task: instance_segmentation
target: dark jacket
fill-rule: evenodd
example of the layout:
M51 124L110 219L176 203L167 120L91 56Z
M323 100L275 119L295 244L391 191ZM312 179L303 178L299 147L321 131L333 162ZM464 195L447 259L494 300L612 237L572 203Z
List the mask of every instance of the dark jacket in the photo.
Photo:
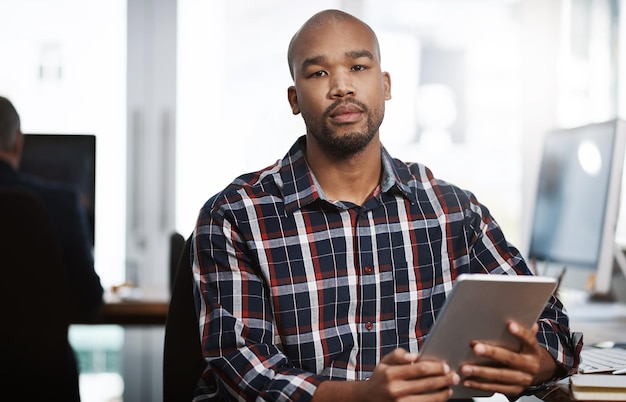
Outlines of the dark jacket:
M15 186L24 187L39 195L49 213L61 247L68 281L67 285L69 300L72 310L70 314L71 322L86 322L93 318L103 302L103 290L99 277L95 271L91 242L88 236L86 215L84 210L81 206L78 192L69 186L62 184L43 180L16 172L11 166L4 161L0 161L0 186Z

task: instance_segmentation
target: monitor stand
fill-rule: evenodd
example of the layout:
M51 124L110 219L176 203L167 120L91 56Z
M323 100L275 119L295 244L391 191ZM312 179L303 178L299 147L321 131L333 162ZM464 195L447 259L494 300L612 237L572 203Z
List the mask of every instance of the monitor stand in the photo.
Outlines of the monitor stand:
M605 294L594 293L590 295L589 300L595 302L608 302L610 303L618 301L624 303L626 300L621 300L615 295L623 295L626 290L626 283L624 279L626 278L626 257L624 254L625 250L616 244L614 248L614 266L619 267L619 270L614 269L613 274L611 290Z
M615 245L614 250L614 255L616 264L618 265L622 272L622 273L626 278L626 256L624 255L625 251L621 246Z

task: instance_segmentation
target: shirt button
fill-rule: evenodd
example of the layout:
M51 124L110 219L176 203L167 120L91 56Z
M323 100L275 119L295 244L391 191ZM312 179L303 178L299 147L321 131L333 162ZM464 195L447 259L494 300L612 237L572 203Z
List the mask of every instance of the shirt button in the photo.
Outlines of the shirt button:
M374 326L372 322L367 322L365 326L366 329L368 330L372 330L373 326Z
M370 274L374 273L374 268L370 266L366 266L364 269L364 270L366 274Z

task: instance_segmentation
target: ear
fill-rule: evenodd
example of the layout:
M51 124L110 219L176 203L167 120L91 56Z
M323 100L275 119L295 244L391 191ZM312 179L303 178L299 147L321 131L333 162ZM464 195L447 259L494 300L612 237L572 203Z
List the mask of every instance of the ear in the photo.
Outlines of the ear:
M13 167L16 171L19 167L21 160L22 153L24 141L24 137L21 131L18 131L15 142L12 148L9 152L4 153L8 161Z
M387 72L383 72L383 80L384 92L385 100L389 100L392 98L391 93L391 83L390 74Z
M13 150L14 154L21 156L23 150L24 140L24 136L22 132L18 131L16 138L15 144Z
M293 114L296 115L300 113L300 110L298 104L297 96L297 92L295 86L290 86L288 89L288 100L290 104L292 111Z

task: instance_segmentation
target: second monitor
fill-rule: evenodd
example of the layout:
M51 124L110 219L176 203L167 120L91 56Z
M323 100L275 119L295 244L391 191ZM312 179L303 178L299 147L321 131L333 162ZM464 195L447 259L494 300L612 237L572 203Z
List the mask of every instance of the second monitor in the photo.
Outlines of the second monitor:
M615 263L626 273L626 268L622 248L616 241L616 232L619 215L626 144L626 123L618 119L611 121L552 131L545 138L535 200L528 257L535 262L539 273L555 275L563 269L567 269L562 285L568 288L585 291L594 296L610 296Z
M96 136L89 134L25 134L24 145L20 167L21 172L45 179L66 183L78 189L81 195L81 202L87 214L88 227L91 243L93 248L95 237L95 186L96 154Z

